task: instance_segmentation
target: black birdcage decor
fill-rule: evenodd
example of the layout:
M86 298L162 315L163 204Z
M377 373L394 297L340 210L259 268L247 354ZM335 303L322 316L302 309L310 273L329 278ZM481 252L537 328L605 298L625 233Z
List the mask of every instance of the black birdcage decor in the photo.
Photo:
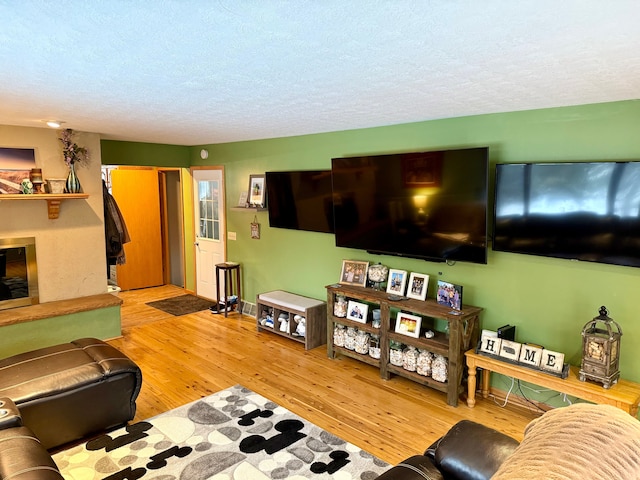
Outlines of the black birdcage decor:
M618 323L609 317L605 306L600 306L599 315L587 323L582 330L582 345L583 351L581 367L579 374L579 380L584 381L588 379L603 384L604 388L608 389L618 381L620 374L619 369L620 341L622 331Z

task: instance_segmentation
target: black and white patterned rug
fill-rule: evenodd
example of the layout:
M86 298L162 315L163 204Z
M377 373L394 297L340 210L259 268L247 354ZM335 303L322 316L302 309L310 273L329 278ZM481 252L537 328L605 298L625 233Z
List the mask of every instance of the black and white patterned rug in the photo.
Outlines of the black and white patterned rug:
M372 480L389 468L388 464L240 385L230 388L145 421L133 424L54 455L54 459L66 480L206 480L261 480L276 479L299 480L303 479Z

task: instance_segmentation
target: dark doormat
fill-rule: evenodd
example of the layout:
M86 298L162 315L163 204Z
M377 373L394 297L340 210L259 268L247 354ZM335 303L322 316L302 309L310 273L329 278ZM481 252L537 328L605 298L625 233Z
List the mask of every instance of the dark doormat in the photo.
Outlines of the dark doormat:
M214 302L200 298L189 294L179 296L157 301L145 303L147 305L173 315L175 316L179 316L201 311L209 309Z

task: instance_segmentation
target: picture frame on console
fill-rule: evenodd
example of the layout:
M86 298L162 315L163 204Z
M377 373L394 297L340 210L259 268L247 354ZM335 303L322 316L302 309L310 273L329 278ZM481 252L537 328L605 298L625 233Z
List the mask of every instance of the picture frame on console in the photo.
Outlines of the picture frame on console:
M396 317L395 332L398 333L416 338L419 338L422 319L420 316L410 314L403 312L399 312Z
M339 284L365 287L366 285L369 262L363 261L343 260Z
M452 308L455 311L461 311L462 303L462 296L463 288L462 286L439 280L438 279L437 291L437 295L436 299L438 304Z
M363 303L357 302L349 299L347 310L347 319L357 322L362 323L367 323L368 309L368 305Z
M422 301L426 300L428 286L429 280L429 275L427 275L415 272L411 272L409 279L406 297Z
M249 189L248 202L250 206L263 208L266 207L266 195L265 174L252 174L249 178Z
M387 288L386 293L399 296L404 296L405 288L407 280L407 271L394 269L390 269L387 282Z

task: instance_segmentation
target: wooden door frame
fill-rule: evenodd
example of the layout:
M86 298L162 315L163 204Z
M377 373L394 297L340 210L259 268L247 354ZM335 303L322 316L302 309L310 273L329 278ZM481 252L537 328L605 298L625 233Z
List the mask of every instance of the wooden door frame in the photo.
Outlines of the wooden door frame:
M163 250L162 254L163 260L163 280L165 285L171 284L171 265L169 244L168 225L168 210L166 182L166 172L178 172L179 176L180 190L181 194L177 208L179 213L180 233L182 244L182 251L180 252L184 268L186 262L185 249L185 239L184 204L182 194L184 188L183 181L182 168L169 168L157 167L159 178L159 186L161 215L162 243ZM183 267L183 276L182 274L183 288L186 284L186 272Z

